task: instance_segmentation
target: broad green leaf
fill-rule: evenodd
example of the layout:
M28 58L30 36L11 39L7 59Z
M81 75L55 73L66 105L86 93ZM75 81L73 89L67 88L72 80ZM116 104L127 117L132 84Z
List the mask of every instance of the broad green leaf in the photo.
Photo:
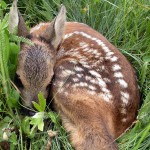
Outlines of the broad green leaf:
M58 115L53 112L49 112L48 114L51 120L54 124L57 124L57 121Z
M19 94L15 89L11 89L11 91L9 95L9 101L8 102L10 107L14 108L18 106Z
M16 141L18 141L17 136L15 132L11 133L11 134L9 138L9 143L10 141L13 145L17 145L18 142Z
M39 92L38 96L39 104L41 108L42 111L45 111L46 103L46 99L44 97L42 92Z
M31 117L26 117L22 120L21 124L21 128L23 132L27 137L31 139L34 138L36 131L37 130L32 130L32 129L30 125L30 121Z
M23 133L28 134L26 135L30 134L30 123L29 125L30 118L28 117L26 117L22 120L21 125L21 126Z
M7 5L4 1L1 1L0 3L0 7L4 9L6 9Z
M12 120L10 117L6 116L3 120L3 122L10 123Z
M10 77L12 80L14 79L16 70L17 62L18 55L19 51L19 46L14 43L10 42L9 47L10 47L9 56L9 60L8 64L9 62L8 66Z
M39 92L38 96L39 104L33 101L34 102L32 102L35 108L40 112L44 112L45 110L46 104L46 100L43 95L42 92Z
M33 101L32 102L34 107L37 111L42 112L41 108L39 104Z
M40 131L43 131L44 125L44 121L43 123L44 117L44 112L39 112L37 113L32 117L31 118L30 124L37 126Z
M26 38L17 36L13 34L10 34L10 41L19 42L17 43L23 42L30 45L34 45L34 43L30 40Z
M5 29L8 27L8 21L9 15L7 13L0 24L0 29L4 30Z

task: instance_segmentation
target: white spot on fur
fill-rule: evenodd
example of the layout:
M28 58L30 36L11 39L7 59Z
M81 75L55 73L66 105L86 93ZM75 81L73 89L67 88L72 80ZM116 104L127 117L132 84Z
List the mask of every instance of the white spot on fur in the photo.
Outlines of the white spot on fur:
M83 74L76 74L79 78L83 77Z
M121 90L121 101L122 99L123 103L128 104L129 98L130 97L128 93L126 92L122 92Z
M112 51L101 41L101 40L91 36L92 35L89 35L83 32L75 31L75 32L67 34L68 35L65 35L64 39L66 39L75 34L79 34L87 38L93 40L91 41L95 41L99 46L101 46L105 53L108 53ZM85 45L86 44L81 42L80 45L81 46L83 47L84 46L86 47L88 45ZM111 61L115 61L115 57L114 59L113 57ZM112 53L110 53L112 56L113 51Z
M104 97L103 95L104 98L105 96L105 100L107 96L107 99L111 100L112 99L112 95L109 89L108 89L104 87L101 89L103 92Z
M122 79L118 79L117 81L120 85L122 88L127 88L128 86L127 82L126 81Z
M100 56L101 55L98 51L97 49L90 49L92 50L92 54L97 55L95 56Z
M124 98L126 97L121 97L122 102L127 105L128 103L128 99Z
M115 72L114 75L114 77L119 78L123 78L123 74L120 72Z
M122 121L122 122L126 122L127 120L127 118L123 118Z
M79 82L79 79L77 78L73 78L71 79L75 82Z
M94 37L90 38L94 41L96 41L98 39Z
M84 48L83 51L88 53L92 53L92 49L88 48Z
M79 45L80 47L84 48L90 46L88 44L84 42L80 42Z
M104 86L102 89L103 92L108 94L109 93L111 92L106 88Z
M85 82L81 82L78 84L82 87L85 87L89 85Z
M89 85L88 88L93 91L96 90L96 87L95 87L91 85Z
M106 83L100 78L97 78L98 82L98 85L101 87L106 87Z
M71 60L68 62L75 64L77 64L77 61L75 60Z
M88 69L90 69L92 67L88 65L82 61L79 62L82 62L80 63L84 65L82 66Z
M115 71L117 71L121 69L120 65L116 64L112 66L112 70Z
M79 71L84 71L83 68L77 66L76 65L75 70L81 72Z
M64 39L66 39L72 36L74 33L68 33L70 34L66 34L64 37Z
M110 57L110 61L113 62L117 61L119 59L115 56L114 55L111 59Z
M105 48L105 44L100 40L99 39L95 40L97 43L99 45L104 48Z
M93 78L91 76L85 76L85 80L89 81Z
M82 49L83 52L87 52L89 49L90 48L86 48Z
M100 79L101 75L99 73L94 70L90 70L89 73L95 77L99 77Z
M72 86L75 87L87 87L89 85L85 82L79 82L81 83L76 83Z
M113 52L110 52L106 53L106 56L111 56L115 53Z
M125 92L122 92L121 90L121 95L127 99L129 99L130 95L129 97L129 93Z
M100 56L101 55L96 55L95 58L99 58Z
M104 65L100 67L102 68L100 69L105 70L105 66Z
M97 72L99 70L99 71L104 69L102 69L102 66L100 66L103 61L103 57L99 57L99 60L96 61L93 61L91 60L92 63L91 66L94 67ZM96 58L96 57L95 57ZM95 67L96 67L96 68Z
M107 53L111 52L109 48L105 46L102 47L105 53Z
M110 83L111 81L111 80L107 78L103 78L103 79L106 83Z
M93 79L91 79L90 82L94 84L98 84L97 80Z
M104 93L100 93L99 95L102 99L103 97L103 100L107 101L105 102L110 102L110 101L112 97L112 95Z
M70 70L65 69L67 70L62 70L62 72L61 72L63 77L66 77L70 75L74 74L74 72Z

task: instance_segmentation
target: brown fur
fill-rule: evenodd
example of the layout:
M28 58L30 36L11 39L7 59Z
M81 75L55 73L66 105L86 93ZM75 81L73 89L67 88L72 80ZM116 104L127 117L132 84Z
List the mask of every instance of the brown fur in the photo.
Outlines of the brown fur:
M74 76L67 77L70 78L66 81L65 79L59 77L62 72L58 69L60 65L64 67L64 69L73 68L72 66L69 66L69 61L72 59L79 59L77 58L67 57L63 57L56 62L55 69L55 80L56 84L54 84L53 89L54 95L56 92L55 101L56 106L57 104L56 110L61 114L64 125L68 132L71 132L71 136L72 142L74 146L77 150L83 150L90 149L94 150L103 149L117 149L115 142L114 144L114 139L121 135L131 124L135 119L139 105L139 94L135 77L134 72L131 66L125 57L111 44L101 35L87 26L81 24L73 23L66 23L66 33L71 33L76 30L81 31L87 33L92 36L96 37L100 39L114 52L115 52L115 56L119 57L118 62L122 68L122 72L128 85L129 85L127 90L130 94L130 101L126 107L128 113L123 115L128 118L127 122L121 122L122 114L120 114L120 110L121 106L119 97L118 92L120 88L115 82L112 84L108 84L108 88L110 89L114 96L113 105L107 103L103 100L95 96L88 95L88 92L84 88L75 90L71 89L71 86L65 89L63 92L57 93L59 91L59 83L62 79L64 81L64 85L72 81L68 80ZM69 50L72 48L76 48L77 42L70 38L62 43L62 47ZM106 60L104 65L111 65ZM66 97L64 93L66 90L69 93ZM85 40L78 36L80 42ZM100 74L105 77L106 73L103 72ZM111 74L111 70L107 70L108 74ZM114 78L110 75L111 82ZM85 42L89 43L92 41L87 41ZM85 56L91 60L89 56ZM71 40L73 42L71 45Z
M66 129L70 134L72 144L76 150L114 150L118 149L114 140L123 133L132 123L135 119L139 105L139 93L133 69L130 64L124 56L104 37L102 35L86 25L70 22L65 23L65 8L63 7L57 17L50 23L41 24L31 29L30 33L34 46L23 45L19 58L19 65L17 71L24 86L22 90L25 105L31 106L31 101L36 99L35 97L40 90L47 96L46 86L48 85L51 80L54 71L54 80L51 90L55 99L54 100L56 110L61 116L63 124ZM114 54L118 58L117 63L122 67L121 72L128 87L124 89L117 83L117 79L113 76L112 67L114 63L107 59L103 50L103 47L97 44L94 40L84 37L80 34L76 34L66 39L63 38L64 35L75 32L75 31L82 32L102 41ZM91 79L98 82L97 78L89 73L90 69L96 71L96 75L101 77L102 79L107 78L111 80L106 82L106 90L110 91L112 95L108 102L102 97L97 95L103 93L102 88L98 83L91 84ZM94 54L89 54L79 45L82 42L88 43L88 49L96 49L100 56L98 57ZM121 101L121 96L120 92L121 90L128 93L130 96L126 105ZM88 68L84 67L81 62L82 56L88 64ZM90 94L90 83L92 89L94 85L96 94ZM76 66L82 68L82 76L79 71L74 70ZM75 85L83 83L87 86L74 87ZM126 109L126 113L121 113L122 108ZM78 76L78 81L74 83L74 79ZM90 76L90 80L86 80L86 76ZM22 28L24 29L25 25L21 23ZM126 118L125 122L121 121L124 118ZM76 52L77 55L72 55ZM74 60L76 64L72 63Z

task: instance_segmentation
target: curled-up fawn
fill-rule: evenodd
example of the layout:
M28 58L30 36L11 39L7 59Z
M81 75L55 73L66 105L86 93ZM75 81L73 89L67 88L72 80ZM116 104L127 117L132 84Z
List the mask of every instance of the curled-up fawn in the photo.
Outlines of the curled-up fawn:
M34 43L34 45L30 45L23 43L21 45L21 50L19 54L17 72L17 82L23 98L23 102L25 106L32 107L32 101L36 101L39 91L43 92L43 93L46 98L48 94L48 90L47 88L53 77L52 88L49 90L53 93L54 99L55 110L60 114L63 124L66 129L70 134L70 139L74 148L77 150L114 150L118 149L114 140L119 136L132 124L136 117L139 106L139 92L133 68L124 56L104 37L99 33L88 26L84 24L76 22L66 22L66 8L62 5L58 14L55 19L48 23L40 23L34 27L28 32L22 17L18 10L18 35L28 38ZM13 6L17 8L15 2Z

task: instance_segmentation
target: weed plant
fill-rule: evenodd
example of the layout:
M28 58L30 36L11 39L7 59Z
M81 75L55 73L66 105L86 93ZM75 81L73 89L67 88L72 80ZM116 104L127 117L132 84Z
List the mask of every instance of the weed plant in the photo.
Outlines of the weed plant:
M57 15L58 9L62 2L67 8L67 21L76 21L88 24L90 26L101 33L127 57L136 71L141 94L141 107L135 124L125 133L120 137L117 140L120 150L150 150L150 1L148 0L73 0L65 0L65 3L61 0L18 0L18 7L24 18L29 29L40 22L46 22L51 20ZM69 143L68 136L62 125L58 114L50 110L50 108L46 108L45 100L41 92L39 95L39 103L33 103L37 111L36 116L32 117L22 116L19 111L20 105L19 98L19 94L13 83L14 79L17 62L17 57L20 47L20 42L26 42L32 44L28 40L17 36L8 32L8 14L12 1L8 0L1 0L0 3L0 74L0 148L9 146L11 150L24 150L28 149L33 150L43 149L51 144L52 150L72 150L71 144ZM57 134L51 142L47 130L57 131Z

